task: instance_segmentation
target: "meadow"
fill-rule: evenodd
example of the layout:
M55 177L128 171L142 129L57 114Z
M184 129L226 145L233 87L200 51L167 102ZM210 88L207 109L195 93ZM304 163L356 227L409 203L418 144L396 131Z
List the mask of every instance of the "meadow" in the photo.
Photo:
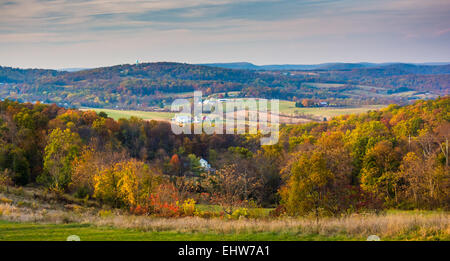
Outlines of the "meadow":
M280 106L279 110L282 115L297 117L306 116L311 116L319 118L324 118L330 119L337 116L349 114L357 114L366 112L370 110L377 110L385 107L385 105L367 105L356 107L341 107L337 108L333 107L315 107L303 108L295 107L295 102L284 100L280 100ZM174 117L175 113L169 112L144 111L130 110L106 109L100 108L83 108L80 110L92 110L98 112L102 111L108 114L108 116L116 120L123 118L138 117L147 120L168 121ZM285 123L289 123L289 119L286 119Z
M102 112L102 111L108 114L108 116L116 120L120 119L121 118L125 118L127 119L133 117L137 117L141 118L145 120L150 120L167 121L174 117L175 113L169 112L162 112L146 111L124 110L107 109L91 108L84 108L80 110L82 110L86 111L87 110L92 110L98 112Z
M342 115L353 114L358 114L366 112L370 110L378 110L387 106L385 105L364 105L356 107L311 107L305 108L295 107L295 102L283 100L280 101L280 114L303 115L311 115L317 117L326 117L328 120L334 117Z
M77 235L83 240L89 241L102 240L144 241L173 240L183 241L188 240L250 241L269 240L277 241L282 240L366 240L369 235L377 235L383 240L450 240L450 213L445 211L425 211L413 210L409 211L389 210L378 213L354 214L337 217L324 217L317 219L310 217L280 217L274 218L269 215L271 209L254 209L260 213L260 218L241 218L237 219L189 217L169 218L154 216L141 216L133 215L119 209L107 209L96 205L89 201L84 201L74 198L69 195L51 195L40 189L32 188L3 188L0 194L0 241L34 240L64 241L69 235ZM218 206L197 204L196 208L201 210L216 211L222 210Z

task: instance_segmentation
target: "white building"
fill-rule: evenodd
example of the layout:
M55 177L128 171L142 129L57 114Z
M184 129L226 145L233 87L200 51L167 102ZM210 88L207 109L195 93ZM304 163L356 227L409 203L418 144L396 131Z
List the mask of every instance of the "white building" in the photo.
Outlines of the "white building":
M175 118L171 118L173 119L171 120L181 124L191 123L192 122L192 118L190 116L186 115L176 115Z
M208 171L209 170L211 169L211 165L204 159L202 157L199 161L201 167Z

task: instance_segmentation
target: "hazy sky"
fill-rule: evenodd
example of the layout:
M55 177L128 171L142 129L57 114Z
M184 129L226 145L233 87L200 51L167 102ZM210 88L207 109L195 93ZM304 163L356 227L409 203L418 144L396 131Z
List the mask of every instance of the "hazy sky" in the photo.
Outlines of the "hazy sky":
M52 68L93 67L144 61L172 61L194 63L247 61L257 64L307 64L327 62L450 62L450 0L203 0L152 0L148 1L102 0L0 0L0 66Z

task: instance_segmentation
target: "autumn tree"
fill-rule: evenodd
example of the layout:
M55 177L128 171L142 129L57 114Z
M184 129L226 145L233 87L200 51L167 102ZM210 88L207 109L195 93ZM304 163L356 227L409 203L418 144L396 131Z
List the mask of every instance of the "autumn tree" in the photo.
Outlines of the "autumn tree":
M304 107L310 107L314 105L314 101L309 99L303 99L301 103L303 106Z
M64 191L68 186L71 180L72 168L72 163L73 161L79 153L80 149L81 141L78 134L73 132L69 129L62 130L58 128L53 130L50 134L45 150L44 161L44 171L38 178L38 182L42 183L49 187L58 191Z
M125 161L127 158L125 151L115 151L104 147L103 150L99 150L93 145L83 147L79 156L74 159L72 166L72 170L71 181L69 185L70 191L75 192L75 195L79 197L92 196L94 193L94 176L105 169L110 167L119 162Z
M172 172L179 176L180 174L181 176L181 163L178 155L176 154L174 154L171 158L170 162L169 162Z
M250 196L261 187L260 180L253 176L251 176L244 172L235 164L225 166L214 174L208 175L205 179L203 185L211 195L211 202L221 206L225 213L232 214L236 207L242 206L246 206L251 198Z
M411 202L415 208L432 208L438 206L444 206L447 210L450 206L450 178L449 169L443 164L436 162L436 159L424 159L423 156L417 155L413 152L410 152L404 156L400 168L399 174L403 181L401 188L403 202Z
M160 185L162 181L160 173L154 169L150 169L149 166L139 161L133 160L129 160L127 161L119 162L109 168L104 169L94 176L94 196L116 207L125 206L135 206L145 204L154 190Z
M282 202L286 208L288 214L293 215L307 215L312 214L317 218L322 215L329 214L330 208L328 197L328 193L334 178L332 172L327 168L327 164L323 154L319 152L314 152L310 153L301 153L290 170L290 177L285 187L282 188L280 192L282 198Z
M392 142L385 140L376 144L374 147L369 149L363 160L363 167L361 171L361 185L364 190L374 193L382 198L386 197L386 199L391 200L393 199L397 201L397 194L399 178L396 173L400 164L401 158L401 152L393 146Z

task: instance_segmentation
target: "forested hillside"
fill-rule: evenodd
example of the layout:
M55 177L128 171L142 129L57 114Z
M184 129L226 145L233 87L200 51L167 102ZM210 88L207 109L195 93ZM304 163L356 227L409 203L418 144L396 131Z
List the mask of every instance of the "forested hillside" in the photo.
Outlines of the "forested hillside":
M305 98L337 102L351 98L353 104L386 104L394 102L404 104L408 103L411 99L430 98L448 94L450 78L450 65L430 66L423 66L403 64L395 64L378 67L343 69L336 65L316 70L286 70L264 71L229 69L207 66L162 62L160 63L146 63L131 65L127 64L72 72L34 69L19 69L7 67L0 67L0 98L7 98L25 102L40 101L44 103L54 103L66 107L82 107L139 109L170 104L174 94L202 90L205 95L238 91L240 97L276 98L297 101ZM339 88L323 86L319 88L313 86L314 83L322 84L338 84Z
M135 119L114 121L104 113L64 109L55 105L20 103L7 100L0 102L0 183L19 186L37 184L57 193L69 193L81 198L91 198L114 207L130 209L136 213L171 215L178 210L175 200L182 199L223 206L231 214L237 208L251 205L278 206L272 215L337 215L345 213L379 210L386 208L450 209L450 176L448 158L448 141L450 134L450 96L434 100L420 101L405 107L393 105L381 111L373 111L359 115L337 117L328 122L281 126L279 144L271 146L259 146L259 137L255 135L173 135L168 123ZM201 165L201 157L211 163L211 169Z

